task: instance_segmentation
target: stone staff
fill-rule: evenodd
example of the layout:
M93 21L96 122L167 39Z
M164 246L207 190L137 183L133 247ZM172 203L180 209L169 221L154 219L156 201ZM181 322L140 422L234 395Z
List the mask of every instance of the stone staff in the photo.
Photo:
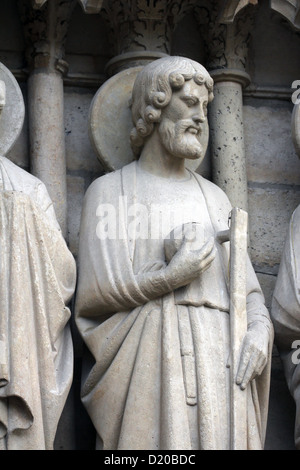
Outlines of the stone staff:
M230 417L230 426L231 430L230 434L231 450L243 450L247 449L247 394L236 383L236 378L238 370L241 347L243 339L247 331L246 290L247 252L247 237L248 213L238 208L233 208L230 215L231 223L229 231L219 232L217 237L220 242L230 241L230 269L229 273L230 285L230 322L231 356L229 360L228 366L231 370L231 394Z
M3 310L1 302L7 303L7 299L2 299L1 297L0 304L1 311L0 318L0 387L7 384L8 373L7 356L6 331L5 327L4 327L6 319L4 316ZM5 82L2 80L0 80L0 118L6 102L6 91ZM1 277L1 273L3 269L2 262L3 257L1 255L2 243L0 243L0 279ZM1 189L1 180L0 182L0 191ZM1 238L1 232L0 234L0 240ZM0 212L0 217L2 215ZM0 223L1 226L1 220Z

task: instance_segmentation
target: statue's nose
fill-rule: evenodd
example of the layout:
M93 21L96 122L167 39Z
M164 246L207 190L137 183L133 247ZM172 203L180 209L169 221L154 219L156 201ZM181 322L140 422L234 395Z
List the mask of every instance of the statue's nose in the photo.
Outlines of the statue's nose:
M195 114L192 117L193 121L198 125L199 125L205 121L206 117L203 112L199 112Z
M205 122L206 118L206 115L202 106L201 103L198 103L196 109L194 109L194 112L192 118L194 122L198 125L199 125L204 122Z

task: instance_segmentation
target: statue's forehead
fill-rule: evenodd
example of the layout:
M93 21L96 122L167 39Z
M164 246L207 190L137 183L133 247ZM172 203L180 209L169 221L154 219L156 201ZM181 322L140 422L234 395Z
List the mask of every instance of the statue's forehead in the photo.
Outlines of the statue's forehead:
M207 98L208 96L208 91L205 85L203 84L200 85L196 83L193 79L192 79L185 82L182 88L175 92L178 96L194 96L200 99L203 98Z

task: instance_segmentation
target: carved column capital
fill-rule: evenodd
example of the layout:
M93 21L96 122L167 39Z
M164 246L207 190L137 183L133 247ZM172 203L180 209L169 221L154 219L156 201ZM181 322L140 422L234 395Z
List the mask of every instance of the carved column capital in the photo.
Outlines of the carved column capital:
M253 5L255 0L239 2L227 2L224 10L224 4L218 0L202 0L200 4L195 7L195 15L197 20L201 27L201 31L207 52L207 68L211 71L219 69L226 69L230 70L232 76L234 71L237 71L237 77L241 76L244 85L243 75L245 71L248 53L249 42L254 19L253 8L249 7L242 10L241 5ZM248 78L245 82L247 84Z
M214 81L214 83L223 82L235 82L240 84L243 88L249 85L251 80L249 74L246 72L242 70L238 69L233 69L225 68L223 69L218 69L212 70L211 69L210 74Z
M19 0L18 3L27 46L26 55L29 69L47 70L53 72L59 72L64 75L68 69L68 65L64 58L64 46L70 18L77 0L51 0L51 3L46 0Z
M258 3L258 0L224 0L221 5L220 22L225 23L232 23L235 19L236 15L244 8L248 5L250 4L255 5Z
M111 46L114 56L114 70L109 70L111 64L108 64L109 75L115 72L116 64L119 57L123 64L118 66L118 70L129 66L141 64L170 53L171 45L171 34L177 24L184 15L194 7L197 0L104 0L103 5L102 13L108 24Z
M257 2L245 0L200 0L195 9L195 15L200 26L200 30L207 50L207 61L206 66L215 82L214 93L214 100L210 103L209 120L211 139L211 150L213 177L213 181L225 191L233 206L239 207L248 211L246 159L244 144L243 123L243 97L242 88L250 84L250 76L245 72L248 50L248 45L253 22L253 11L252 7L242 8Z

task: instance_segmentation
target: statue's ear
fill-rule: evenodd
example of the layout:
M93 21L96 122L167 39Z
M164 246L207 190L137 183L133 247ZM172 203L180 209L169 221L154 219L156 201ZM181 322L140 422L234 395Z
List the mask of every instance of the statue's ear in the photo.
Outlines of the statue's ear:
M6 89L5 82L2 80L0 80L0 112L2 111L6 103Z

